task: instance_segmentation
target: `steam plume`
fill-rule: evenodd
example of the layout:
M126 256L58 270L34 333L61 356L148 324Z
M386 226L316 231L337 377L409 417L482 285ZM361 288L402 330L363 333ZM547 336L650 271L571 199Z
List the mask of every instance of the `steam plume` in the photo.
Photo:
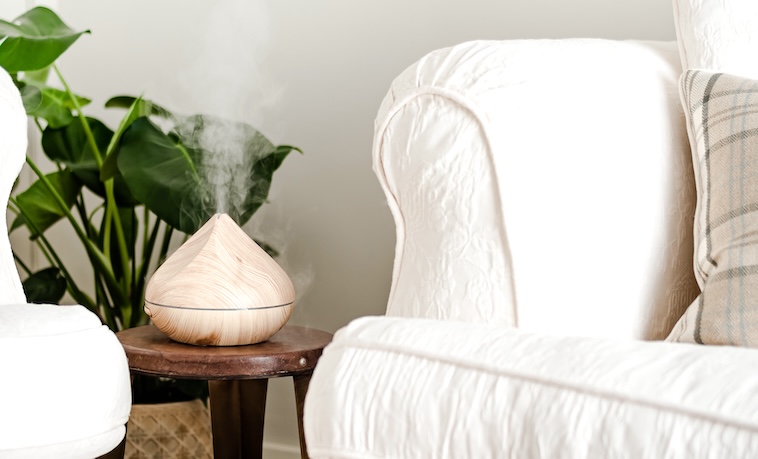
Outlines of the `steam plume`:
M269 136L264 130L266 112L273 108L281 97L282 87L264 71L266 59L270 48L270 33L269 8L266 0L220 0L209 3L206 30L197 37L203 38L194 44L194 65L183 75L193 99L203 113L207 113L218 117L204 123L202 131L194 132L192 140L205 150L214 153L205 157L200 169L215 201L215 211L223 213L240 206L247 190L254 186L244 171L249 170L251 158L245 152L245 131L236 121L242 121L253 126Z

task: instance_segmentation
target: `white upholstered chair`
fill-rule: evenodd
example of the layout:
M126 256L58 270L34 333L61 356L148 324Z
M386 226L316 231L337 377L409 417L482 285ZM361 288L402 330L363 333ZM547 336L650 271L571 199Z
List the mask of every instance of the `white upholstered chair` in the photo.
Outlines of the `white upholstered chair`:
M680 75L699 55L688 43L565 39L561 40L477 41L431 52L396 78L382 104L375 123L374 166L398 228L394 270L386 316L359 318L338 331L317 365L305 403L305 435L312 458L638 458L758 458L758 350L749 347L705 345L663 341L699 293L693 269L693 223L698 197L679 86ZM692 40L704 40L708 59L733 45L719 41L721 26L707 23L732 5L758 11L753 2L676 1L677 26L697 25ZM758 74L758 42L740 55ZM758 295L747 289L749 305L758 303ZM751 28L741 27L758 37L758 19ZM757 15L734 14L738 22Z
M27 118L18 92L7 73L0 69L0 222L2 226L0 233L0 458L66 458L87 459L104 455L118 446L124 437L131 404L129 372L124 351L114 334L94 314L83 307L28 304L15 265L7 232L6 207L12 187L24 162L27 144Z

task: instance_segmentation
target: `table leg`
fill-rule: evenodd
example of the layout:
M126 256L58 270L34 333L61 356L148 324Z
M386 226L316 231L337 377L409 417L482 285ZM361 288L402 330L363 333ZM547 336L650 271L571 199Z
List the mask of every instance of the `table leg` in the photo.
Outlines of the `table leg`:
M307 374L294 375L293 377L296 401L297 417L301 455L301 459L308 459L307 449L305 440L303 422L303 410L305 398L311 377L311 373L305 373Z
M262 450L265 408L268 379L255 379L253 380L219 380L209 381L209 387L211 418L214 453L214 459L253 459L262 457Z

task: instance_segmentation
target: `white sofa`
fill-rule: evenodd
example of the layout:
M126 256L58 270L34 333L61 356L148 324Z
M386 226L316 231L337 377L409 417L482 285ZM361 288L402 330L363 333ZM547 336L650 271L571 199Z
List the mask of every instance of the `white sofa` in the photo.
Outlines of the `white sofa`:
M707 274L693 274L693 248L703 228L692 223L703 214L701 174L696 186L688 129L678 85L683 68L733 66L733 71L758 79L758 60L744 57L757 49L744 34L719 34L719 20L758 19L758 7L744 1L674 1L679 43L580 39L471 42L429 53L401 74L392 84L375 120L374 166L398 228L395 261L387 316L359 318L337 332L314 371L305 405L305 435L311 458L405 457L416 458L758 458L758 350L747 346L694 344L664 341L707 283ZM748 288L748 302L758 300ZM744 12L720 11L733 6Z
M0 68L0 226L0 312L0 458L57 459L89 459L107 454L120 444L125 435L125 427L131 407L131 393L129 373L125 352L113 332L103 325L97 316L81 306L65 306L28 304L15 265L7 232L6 209L12 186L24 162L27 144L27 119L19 93L6 72Z

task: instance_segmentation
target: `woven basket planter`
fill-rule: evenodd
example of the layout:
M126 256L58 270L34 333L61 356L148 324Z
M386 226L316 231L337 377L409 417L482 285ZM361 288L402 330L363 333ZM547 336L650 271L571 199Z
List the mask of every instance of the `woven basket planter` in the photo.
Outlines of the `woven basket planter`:
M212 458L213 454L210 415L206 406L199 399L185 402L154 404L139 404L133 405L127 428L125 459L180 459Z

